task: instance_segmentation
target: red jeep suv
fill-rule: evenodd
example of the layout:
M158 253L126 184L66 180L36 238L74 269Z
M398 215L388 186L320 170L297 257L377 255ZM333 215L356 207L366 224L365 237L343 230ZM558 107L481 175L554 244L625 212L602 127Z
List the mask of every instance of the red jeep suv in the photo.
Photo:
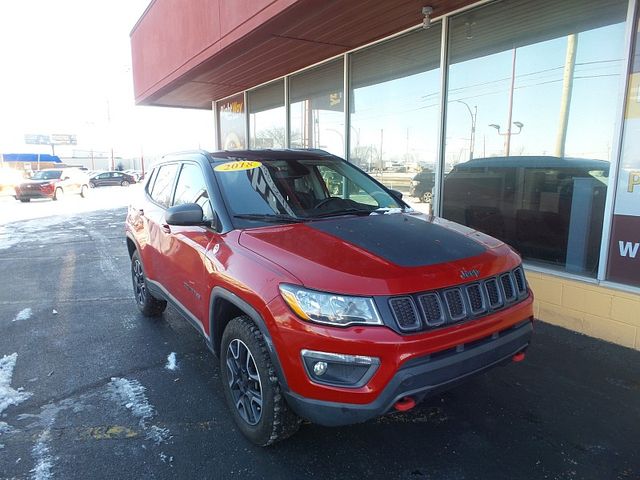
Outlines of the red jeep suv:
M532 335L532 295L527 285L519 256L504 243L470 228L412 210L401 198L401 193L386 188L350 163L320 150L267 150L261 151L191 152L164 156L148 177L140 204L130 206L125 227L137 308L146 316L159 316L170 302L201 334L220 361L221 383L238 428L254 443L267 446L296 432L302 418L327 426L355 424L389 412L408 410L425 397L499 364L523 359Z

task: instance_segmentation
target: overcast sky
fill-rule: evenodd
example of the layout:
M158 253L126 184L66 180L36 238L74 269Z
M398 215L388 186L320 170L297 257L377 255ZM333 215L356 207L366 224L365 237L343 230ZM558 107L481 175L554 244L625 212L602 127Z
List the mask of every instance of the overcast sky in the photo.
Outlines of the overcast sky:
M56 153L70 154L72 149L108 151L112 146L118 156L138 156L141 150L150 156L174 150L198 148L213 149L213 117L211 111L203 111L134 106L129 33L150 0L2 0L0 4L0 152L51 152L49 147L24 145L24 134L76 134L78 139L78 147L56 147Z

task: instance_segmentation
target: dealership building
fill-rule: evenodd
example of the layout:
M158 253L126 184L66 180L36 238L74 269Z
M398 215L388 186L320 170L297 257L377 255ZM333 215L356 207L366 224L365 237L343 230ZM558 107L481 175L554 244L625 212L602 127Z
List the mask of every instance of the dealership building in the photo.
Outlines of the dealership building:
M274 148L320 148L349 160L390 187L401 191L414 208L440 215L502 239L521 252L535 296L535 315L539 319L640 351L640 0L500 0L472 2L460 0L154 0L131 31L135 97L138 104L215 110L212 131L219 149Z

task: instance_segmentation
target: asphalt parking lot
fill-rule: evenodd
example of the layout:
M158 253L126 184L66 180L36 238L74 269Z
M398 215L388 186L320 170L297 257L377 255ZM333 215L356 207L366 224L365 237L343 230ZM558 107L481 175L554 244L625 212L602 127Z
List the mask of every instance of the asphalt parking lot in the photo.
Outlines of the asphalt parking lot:
M390 415L352 427L326 428L304 423L297 436L264 450L251 445L237 432L223 399L217 363L195 331L170 307L160 321L151 321L138 314L131 293L128 257L123 235L124 205L139 190L114 188L97 190L90 200L67 199L62 206L51 202L20 203L3 199L0 208L0 478L70 479L177 478L303 478L340 479L361 478L453 480L478 479L640 479L640 353L537 322L534 341L525 362L496 369L451 391L428 400L409 413Z

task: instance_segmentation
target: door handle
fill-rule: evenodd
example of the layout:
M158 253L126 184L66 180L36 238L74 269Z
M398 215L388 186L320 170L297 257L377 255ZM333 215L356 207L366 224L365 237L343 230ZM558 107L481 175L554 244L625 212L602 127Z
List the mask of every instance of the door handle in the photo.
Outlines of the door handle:
M162 229L165 233L169 234L171 233L171 229L169 225L167 224L162 224Z

